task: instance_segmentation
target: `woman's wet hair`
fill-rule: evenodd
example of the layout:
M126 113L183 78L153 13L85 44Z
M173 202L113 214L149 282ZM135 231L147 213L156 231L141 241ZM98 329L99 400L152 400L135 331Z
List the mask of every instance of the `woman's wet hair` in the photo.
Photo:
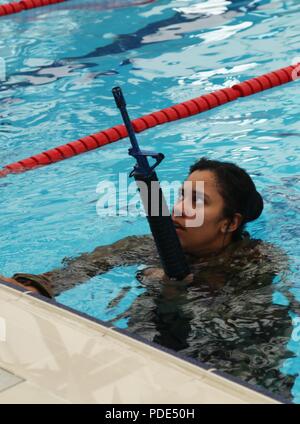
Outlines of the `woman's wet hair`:
M242 168L233 163L206 159L208 158L203 157L190 167L190 174L195 171L209 171L213 172L216 178L219 192L223 198L225 206L223 212L225 218L233 219L235 213L240 213L242 216L242 221L240 226L233 234L233 240L237 240L241 238L243 233L245 224L258 218L261 214L264 206L262 197L258 192L253 181L247 172Z

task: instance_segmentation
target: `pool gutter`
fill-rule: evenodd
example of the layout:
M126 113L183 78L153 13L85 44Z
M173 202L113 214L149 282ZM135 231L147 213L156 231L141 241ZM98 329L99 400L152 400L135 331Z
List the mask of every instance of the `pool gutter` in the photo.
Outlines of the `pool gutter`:
M145 340L126 331L117 329L103 322L40 296L27 292L21 288L0 282L0 368L18 377L20 382L0 392L0 403L105 403L109 404L120 403L169 403L178 404L182 403L201 404L214 403L277 404L290 402L259 387L248 384L239 379L209 367L205 364Z

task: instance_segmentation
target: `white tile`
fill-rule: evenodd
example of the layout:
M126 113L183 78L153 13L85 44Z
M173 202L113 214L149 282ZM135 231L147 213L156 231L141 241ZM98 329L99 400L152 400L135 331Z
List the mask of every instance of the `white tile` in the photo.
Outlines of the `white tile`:
M5 319L2 317L0 317L0 342L5 342L6 340L6 333L7 335L6 326L6 319Z
M54 342L46 335L45 328L41 328L32 316L18 307L18 303L4 303L0 302L0 315L6 322L6 336L4 341L0 341L0 365L6 369L11 370L22 377L25 369L34 363L58 353L60 349L59 345ZM51 322L49 321L47 328L51 329Z
M13 286L11 287L0 283L0 293L1 293L0 297L2 301L9 302L15 302L17 301L24 296L25 296L25 292L15 289Z
M17 376L5 370L0 368L0 392L6 390L11 387L22 382L23 380Z
M59 398L48 392L41 387L33 384L29 382L24 382L4 392L0 393L0 404L63 404L68 403L63 399Z
M25 403L35 399L37 403L41 399L36 395L38 386L43 396L74 403L239 403L274 402L274 401L223 378L212 374L192 364L88 320L27 295L14 295L13 290L0 286L0 319L5 321L5 341L0 342L0 366L26 379L30 387L29 392L22 397L21 388L16 392ZM24 389L29 386L22 382Z

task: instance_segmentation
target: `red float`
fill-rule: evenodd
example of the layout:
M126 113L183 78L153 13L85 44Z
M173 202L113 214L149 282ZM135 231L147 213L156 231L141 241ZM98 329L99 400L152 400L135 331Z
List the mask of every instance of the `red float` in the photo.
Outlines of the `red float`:
M51 4L62 3L60 2L68 1L66 0L20 0L22 1L0 5L0 17L17 13L27 10L40 7L47 6Z

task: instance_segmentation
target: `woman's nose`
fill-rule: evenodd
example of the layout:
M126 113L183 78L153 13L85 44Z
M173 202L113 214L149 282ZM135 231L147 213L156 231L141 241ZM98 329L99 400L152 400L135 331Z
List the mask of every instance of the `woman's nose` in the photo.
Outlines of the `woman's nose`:
M189 204L183 200L178 200L174 206L173 210L173 214L174 216L178 216L186 218L192 218L194 215L194 211L191 211L190 208Z
M184 214L183 202L182 200L178 200L175 204L173 210L173 215L176 216L183 216Z

